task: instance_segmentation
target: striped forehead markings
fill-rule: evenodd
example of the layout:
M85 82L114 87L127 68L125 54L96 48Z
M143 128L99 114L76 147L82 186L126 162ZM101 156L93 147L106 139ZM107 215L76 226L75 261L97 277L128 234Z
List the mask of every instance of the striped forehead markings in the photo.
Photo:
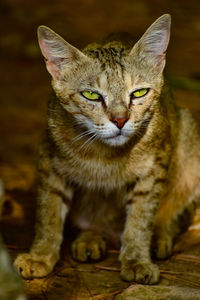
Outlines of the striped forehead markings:
M125 69L124 64L123 66L122 60L123 54L125 49L123 48L107 47L109 48L103 47L98 47L100 48L91 49L87 49L86 52L87 55L99 61L101 65L101 72L105 74L108 86L112 87L111 86L113 81L114 81L118 78L119 81L124 81L125 79L124 73ZM97 81L96 79L97 86L100 87L100 83L99 78Z
M104 47L100 48L101 47L94 49L89 49L86 51L86 55L87 54L93 58L98 59L99 59L100 62L105 63L111 62L119 64L121 64L121 60L123 55L124 49L125 48L113 48L115 47L103 48Z

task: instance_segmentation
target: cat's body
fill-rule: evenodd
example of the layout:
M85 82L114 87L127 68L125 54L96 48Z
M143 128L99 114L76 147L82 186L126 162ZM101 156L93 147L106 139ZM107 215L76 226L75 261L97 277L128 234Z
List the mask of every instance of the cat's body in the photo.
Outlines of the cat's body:
M116 41L101 45L93 44L88 46L81 52L71 46L54 33L45 27L40 28L39 39L42 52L47 61L47 67L53 78L52 84L56 95L49 102L47 131L40 150L41 155L39 167L40 180L36 232L36 237L29 253L20 255L16 260L15 264L24 277L41 277L51 272L59 257L59 251L62 240L62 231L65 218L67 214L73 224L84 232L72 244L72 257L85 262L89 257L94 260L101 258L106 248L106 239L116 242L122 234L120 259L122 264L121 276L125 279L145 283L154 283L158 281L159 275L158 267L151 262L151 243L154 227L157 258L164 258L171 254L174 239L181 230L178 217L187 211L191 217L200 194L200 140L195 123L188 111L176 107L164 82L162 73L165 63L165 53L169 38L170 17L165 15L154 23L135 46L131 49Z

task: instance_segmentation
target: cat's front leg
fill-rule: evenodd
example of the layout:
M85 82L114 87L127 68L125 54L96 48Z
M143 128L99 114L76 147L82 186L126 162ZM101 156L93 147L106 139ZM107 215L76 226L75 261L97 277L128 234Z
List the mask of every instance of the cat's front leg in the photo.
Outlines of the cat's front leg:
M24 278L33 278L45 276L51 272L59 258L60 247L63 239L62 232L63 234L63 228L65 217L68 211L70 202L72 198L73 192L72 187L64 185L64 181L62 178L54 169L49 167L51 164L50 160L46 162L42 162L43 167L40 171L40 185L38 193L36 228L35 238L31 247L29 253L20 254L15 260L14 265Z
M135 187L134 191L130 192L131 199L129 198L127 211L127 218L124 231L122 238L122 244L120 256L121 264L121 275L124 280L133 281L146 284L153 284L158 282L160 273L158 266L152 263L150 253L154 217L159 203L159 195L162 188L163 182L161 178L155 179L153 175L151 175L139 180Z

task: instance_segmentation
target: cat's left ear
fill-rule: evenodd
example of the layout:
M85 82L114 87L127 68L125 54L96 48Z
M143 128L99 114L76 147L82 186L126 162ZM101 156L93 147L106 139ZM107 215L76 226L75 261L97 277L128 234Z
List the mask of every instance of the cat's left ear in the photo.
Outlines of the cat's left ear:
M63 64L66 67L72 68L77 64L84 61L89 60L83 53L68 43L61 37L48 27L44 26L39 26L37 31L38 35L38 39L41 51L45 59L47 69L54 79L60 79L61 75L62 67Z
M169 41L170 36L171 16L168 14L164 14L153 23L147 30L142 37L135 45L132 50L131 49L130 55L136 55L150 63L156 68L158 72L162 72L164 68L165 64L165 53L167 49Z

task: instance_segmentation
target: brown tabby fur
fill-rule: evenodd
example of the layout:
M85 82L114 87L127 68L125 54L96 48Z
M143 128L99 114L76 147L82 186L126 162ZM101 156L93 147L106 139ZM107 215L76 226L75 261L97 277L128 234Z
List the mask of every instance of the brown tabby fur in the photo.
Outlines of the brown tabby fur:
M185 213L189 213L188 224L200 195L200 138L194 121L187 110L177 108L163 79L163 71L165 63L165 52L169 41L170 23L170 15L163 15L154 23L134 46L130 48L118 41L110 42L103 45L97 44L88 45L82 52L73 47L45 26L41 26L38 31L41 50L46 60L47 69L52 76L52 84L55 94L49 102L48 113L48 123L45 137L40 148L38 209L35 239L29 253L19 255L14 264L25 278L41 277L50 273L58 260L60 247L63 238L62 234L64 221L67 214L72 224L83 231L72 244L72 254L75 259L82 261L101 259L106 249L106 240L118 241L122 231L120 256L122 279L149 284L157 283L159 276L159 269L151 260L151 246L153 231L155 232L154 245L157 258L165 258L172 253L174 239L182 229L181 218ZM99 101L86 100L80 93L85 90L97 92L103 96ZM143 97L136 99L129 99L132 91L142 88L149 88L149 92Z

